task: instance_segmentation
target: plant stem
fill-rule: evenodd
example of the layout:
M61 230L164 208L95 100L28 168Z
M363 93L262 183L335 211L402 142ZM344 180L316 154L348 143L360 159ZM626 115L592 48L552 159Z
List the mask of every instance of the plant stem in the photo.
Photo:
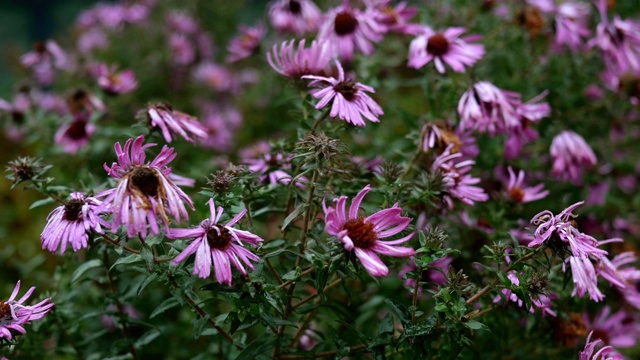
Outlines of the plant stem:
M416 279L413 291L412 305L411 322L413 324L415 324L416 316L418 294L418 292L420 280L420 278ZM422 272L421 270L420 273Z
M327 351L314 354L304 355L281 355L277 358L282 359L299 359L318 358L322 358L331 356L336 354L341 350L330 350L332 351ZM365 344L359 344L348 348L348 352L350 353L367 347Z
M293 309L296 309L309 301L315 298L319 295L319 293L315 293L297 303L297 304L293 306ZM339 284L342 280L342 278L340 278L325 287L322 291L327 290Z
M315 134L315 132L317 128L321 121L325 119L329 114L329 109L331 108L327 108L327 110L326 110L318 116L318 117L314 122L311 129L311 134Z

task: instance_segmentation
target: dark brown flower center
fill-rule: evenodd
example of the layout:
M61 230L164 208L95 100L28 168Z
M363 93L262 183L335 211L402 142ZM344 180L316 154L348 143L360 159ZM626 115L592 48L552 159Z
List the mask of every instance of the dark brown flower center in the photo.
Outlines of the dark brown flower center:
M154 197L158 196L158 190L160 183L158 176L154 170L147 166L140 166L135 169L131 175L131 181L132 185L138 188L143 194Z
M68 129L66 133L71 139L78 140L83 139L87 137L86 126L86 122L84 121L74 121Z
M75 221L81 218L82 205L83 207L84 201L80 199L70 199L64 206L64 211L63 218L70 222Z
M349 237L357 248L367 249L373 246L378 239L376 232L374 231L374 227L373 223L369 222L365 222L363 218L359 218L350 220L345 223L344 227L347 231Z
M427 45L427 52L435 56L440 56L444 54L448 51L449 47L449 42L444 35L438 33L430 37L429 37Z
M207 231L207 241L210 247L217 249L222 250L226 249L229 245L233 238L229 230L224 227L219 225L215 225L215 227L210 227Z
M17 124L19 125L24 123L25 116L23 112L15 110L14 109L11 113L13 121Z
M33 48L36 52L41 54L47 52L46 46L45 42L39 41L37 41L33 43Z
M347 101L352 101L355 97L355 95L358 90L355 86L355 82L351 80L346 80L341 82L334 86L334 90L337 92L342 94Z
M347 35L353 33L356 29L358 25L358 20L349 12L344 11L337 14L334 21L334 31L340 36Z
M0 320L2 320L6 318L10 318L11 316L11 309L9 304L5 302L0 301Z
M288 8L290 12L297 15L298 14L301 12L301 5L298 1L292 0L293 1L289 1Z
M525 195L523 190L519 187L515 187L510 190L509 189L509 194L514 201L516 202L520 202L523 200L524 196Z

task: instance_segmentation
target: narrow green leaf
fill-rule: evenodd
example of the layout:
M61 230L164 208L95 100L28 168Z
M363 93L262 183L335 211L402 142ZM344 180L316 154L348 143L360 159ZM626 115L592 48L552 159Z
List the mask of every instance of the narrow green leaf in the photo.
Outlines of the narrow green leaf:
M38 200L34 202L30 205L29 210L45 205L53 203L55 200L52 198L46 198L44 199Z
M258 355L264 354L268 351L273 348L273 343L278 339L270 332L266 332L249 344L244 349L236 358L236 360L251 360L255 359Z
M175 307L179 305L179 300L174 297L170 297L172 298L169 298L163 302L154 310L150 316L150 320L151 319L169 309Z
M136 340L134 344L135 348L141 348L150 343L159 336L161 335L161 331L155 328L150 330L146 333Z
M72 275L71 278L70 282L73 283L77 281L80 277L89 270L95 268L103 266L103 264L102 260L98 259L94 259L84 263L77 268Z
M204 326L207 322L210 316L211 315L207 314L203 317L199 315L196 320L194 322L194 339L197 339L196 340L201 336Z
M120 258L111 266L110 270L114 268L115 266L125 264L131 264L136 262L143 261L142 257L138 254L133 254L128 256Z
M151 273L142 281L138 287L136 296L139 297L144 288L145 288L152 282L156 280L159 276L159 275L155 273Z
M284 231L290 223L300 215L301 215L305 208L306 208L306 204L304 203L300 203L284 220L280 231Z

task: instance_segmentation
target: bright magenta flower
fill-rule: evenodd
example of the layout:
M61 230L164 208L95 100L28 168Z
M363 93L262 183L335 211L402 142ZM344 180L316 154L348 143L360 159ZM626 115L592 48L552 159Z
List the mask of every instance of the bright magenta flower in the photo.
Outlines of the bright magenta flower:
M171 239L188 238L195 238L173 261L174 265L183 261L192 254L196 253L194 268L194 273L203 279L209 277L213 265L218 283L231 285L232 278L231 263L244 275L248 275L242 263L254 270L251 261L260 261L259 257L243 247L244 242L256 247L264 240L251 232L232 228L246 213L246 208L224 225L218 223L224 211L222 207L218 207L216 212L214 200L210 198L209 202L211 217L202 221L198 227L189 229L176 229L172 228L167 231L166 236Z
M525 172L521 169L516 176L511 166L508 167L509 179L507 187L507 192L511 199L515 202L525 203L538 200L544 198L549 194L549 190L543 190L545 184L539 184L532 187L523 187Z
M51 298L44 299L37 304L30 306L22 304L32 295L36 287L31 287L19 300L15 300L20 288L20 281L18 281L9 299L5 301L0 300L0 339L12 340L15 335L24 334L27 332L22 325L28 324L32 321L41 319L45 315L53 308L54 303L50 302Z
M382 241L381 239L396 235L406 229L412 219L401 216L402 209L396 204L390 208L379 211L367 217L359 216L359 207L364 197L371 189L370 185L366 185L357 195L352 202L347 214L346 209L347 196L342 196L336 200L335 208L326 206L323 201L323 208L325 215L325 231L329 234L337 237L347 251L354 252L367 272L373 276L381 277L388 275L388 268L376 254L398 257L408 257L415 254L414 249L406 247L399 247L395 245L407 242L412 238L413 233L399 239L390 241Z
M171 144L172 138L171 133L177 134L186 140L192 142L194 141L193 137L204 138L208 136L206 129L197 119L187 114L174 110L168 104L159 103L157 104L149 104L147 107L147 115L150 120L152 126L160 128L165 141Z
M438 72L445 73L445 63L449 65L455 72L465 72L465 66L472 66L485 55L484 46L479 44L471 44L466 41L478 40L478 36L460 37L467 29L459 27L449 28L440 33L435 31L429 27L424 27L423 31L411 42L409 53L408 66L418 69L433 61Z
M328 44L322 41L313 41L309 47L305 49L305 39L298 41L297 49L295 46L295 40L284 42L279 46L274 45L272 51L267 53L267 60L269 64L274 70L283 75L295 79L299 79L304 75L322 75L329 64L332 57Z

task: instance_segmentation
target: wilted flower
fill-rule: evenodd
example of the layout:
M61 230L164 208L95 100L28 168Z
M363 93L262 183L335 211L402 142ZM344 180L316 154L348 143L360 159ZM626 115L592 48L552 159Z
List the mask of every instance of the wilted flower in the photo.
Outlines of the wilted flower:
M553 161L552 174L561 179L571 181L575 184L581 184L583 168L589 168L595 165L597 161L593 151L582 137L576 133L570 130L565 130L555 136L550 147L550 151Z
M20 281L18 281L9 299L5 301L0 300L0 339L12 340L15 335L23 334L27 333L23 326L34 320L39 320L50 311L54 304L50 302L51 298L44 299L37 304L30 306L22 304L32 295L36 287L31 287L19 300L15 300L20 288Z
M222 207L216 209L214 200L210 199L208 203L210 208L210 217L202 221L198 227L189 229L178 229L174 228L168 229L166 236L171 239L188 238L195 238L173 261L175 266L194 253L196 253L194 268L194 273L201 278L207 278L210 274L212 265L214 267L216 278L219 283L231 285L232 281L231 263L244 275L248 275L241 262L253 269L252 261L260 261L259 257L243 247L244 242L256 247L264 240L258 236L247 231L232 228L246 213L246 208L224 225L218 223L224 211Z
M340 62L336 60L336 64L339 73L338 78L317 76L303 76L302 79L309 79L313 80L309 85L310 87L323 81L329 83L329 86L319 89L312 89L312 95L320 100L314 108L321 109L333 100L331 110L329 116L334 117L338 116L339 118L357 126L366 126L363 116L372 122L379 122L378 116L383 114L383 110L366 92L374 93L375 91L372 87L353 81L355 80L345 78L345 74Z
M485 51L483 45L467 43L479 38L478 36L460 37L467 29L459 27L449 28L442 32L436 32L429 27L424 27L423 31L410 43L408 66L418 69L433 61L438 72L445 73L445 63L449 65L455 72L465 72L465 66L471 66L484 56Z
M337 237L347 251L354 252L367 272L373 276L381 277L388 275L388 269L376 254L377 253L389 256L400 257L408 257L415 253L414 249L405 247L399 247L395 245L407 242L413 237L413 233L399 239L390 241L380 240L395 235L406 229L412 219L401 216L402 209L396 204L389 208L377 212L367 217L359 216L359 207L365 195L371 190L371 186L367 184L357 195L352 202L347 214L346 209L347 196L342 196L336 200L336 207L327 207L323 201L323 208L325 215L325 231L329 234Z
M56 208L47 216L47 223L40 236L43 249L54 252L59 249L61 254L64 254L69 244L75 252L83 248L87 248L89 235L93 232L103 233L102 226L108 225L104 220L99 217L101 211L99 208L101 201L93 197L87 197L83 194L79 192L75 192L70 195L71 199L63 205Z
M449 195L454 197L469 205L473 205L476 200L482 202L488 200L488 196L483 189L474 185L480 182L480 178L474 178L468 173L476 162L472 160L464 160L462 153L451 153L454 144L450 144L444 152L435 159L432 165L432 171L438 171L442 173L445 190L448 194L443 197L450 209L454 206Z
M207 133L206 128L195 118L187 114L172 109L170 105L162 103L148 104L146 112L152 126L160 128L165 141L171 144L172 138L171 134L174 133L179 135L186 140L192 142L194 141L193 136L200 138L207 138Z
M262 40L266 33L266 30L262 22L253 27L241 26L239 29L242 34L231 39L227 48L229 52L226 61L229 62L234 62L248 57L254 53L258 48Z
M350 61L352 58L356 48L365 55L372 55L374 48L371 42L381 42L385 29L384 25L376 21L374 12L368 11L363 11L351 7L348 0L344 0L342 5L331 9L325 14L324 21L320 27L317 40L326 40L332 48L332 53L337 54L341 60Z
M525 203L538 200L544 198L549 194L549 190L543 190L545 184L539 184L533 187L523 187L524 178L525 174L523 170L519 171L517 177L511 166L508 167L509 177L509 181L507 187L507 193L514 202Z
M322 14L319 8L310 0L276 0L271 3L268 12L269 18L273 27L277 30L283 32L289 32L300 35L317 31Z
M103 200L103 206L112 211L112 219L111 230L115 232L121 224L127 226L127 236L132 237L138 234L146 238L148 224L153 235L159 234L158 217L163 225L168 226L169 222L168 214L173 216L178 223L183 219L189 219L185 204L193 209L193 204L190 199L176 184L193 186L193 180L176 176L171 173L171 168L167 166L176 156L174 150L165 145L153 161L145 162L145 150L157 144L143 144L145 137L141 135L136 138L127 140L123 149L119 143L115 143L115 149L118 160L108 167L105 162L104 167L110 176L119 180L116 187L100 194L107 197ZM175 184L172 178L176 180Z
M512 128L518 127L520 123L516 108L513 106L513 102L519 100L519 96L517 93L501 90L494 85L484 80L473 85L473 87L464 93L458 104L458 112L461 118L460 127L463 130L468 128L476 130L480 132L488 132L491 136L499 133L503 133Z
M267 60L269 64L274 70L283 75L294 79L298 79L304 75L322 75L332 57L328 44L323 41L313 41L309 47L305 49L305 39L298 41L297 49L295 49L295 39L288 42L283 42L278 49L277 44L273 46L272 51L267 53Z
M556 24L555 29L556 33L555 40L556 44L560 45L564 44L574 51L578 50L584 45L583 38L590 36L589 24L590 6L586 3L575 2L571 1L567 1L558 5L556 9Z
M5 177L12 181L12 187L24 181L31 181L35 183L44 183L48 180L42 177L46 171L52 167L52 165L46 165L42 164L41 159L30 157L18 157L17 159L8 162L9 166L6 167L6 171L11 173Z

